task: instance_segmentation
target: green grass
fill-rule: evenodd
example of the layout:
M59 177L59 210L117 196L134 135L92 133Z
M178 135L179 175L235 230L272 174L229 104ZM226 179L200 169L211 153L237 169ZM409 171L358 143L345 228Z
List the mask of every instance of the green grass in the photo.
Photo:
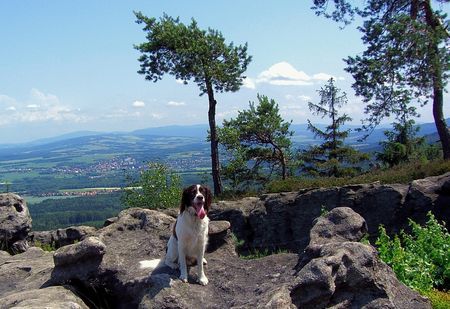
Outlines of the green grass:
M240 258L246 260L250 260L257 259L269 256L275 254L289 253L288 252L287 250L279 249L275 251L271 251L266 248L264 249L252 249L247 252L248 253L242 254L241 253Z
M423 295L429 298L432 304L432 308L435 309L446 309L450 308L450 292L446 292L433 289L427 292L424 292Z
M293 191L304 189L316 188L320 187L324 188L354 184L371 183L378 181L383 184L404 183L408 183L413 180L433 176L440 175L450 171L450 161L438 160L428 162L416 162L399 165L395 167L387 169L376 169L361 175L351 178L321 177L316 178L296 177L292 177L285 180L276 180L269 183L266 187L266 191L270 193Z

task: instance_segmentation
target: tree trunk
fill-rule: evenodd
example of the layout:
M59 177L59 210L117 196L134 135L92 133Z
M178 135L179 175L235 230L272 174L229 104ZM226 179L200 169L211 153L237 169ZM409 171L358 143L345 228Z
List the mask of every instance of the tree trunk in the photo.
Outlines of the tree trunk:
M217 102L214 98L214 94L212 86L210 82L206 82L209 104L208 117L209 121L210 133L211 158L212 166L212 175L214 187L214 195L217 196L222 193L222 185L220 175L220 166L218 146L218 139L217 135L215 118L216 110L216 106Z
M438 134L439 134L441 145L442 143L443 155L444 160L450 160L450 133L447 127L443 113L443 91L442 87L440 87L438 83L434 82L433 91L434 91L433 102L433 114Z
M450 133L447 127L443 112L443 83L442 79L443 75L441 62L439 60L439 50L438 43L436 42L431 46L432 58L431 56L433 73L433 114L435 123L442 147L443 153L443 158L446 160L450 160ZM424 1L422 4L425 11L426 24L431 27L435 32L440 30L443 26L438 18L434 15L430 1Z

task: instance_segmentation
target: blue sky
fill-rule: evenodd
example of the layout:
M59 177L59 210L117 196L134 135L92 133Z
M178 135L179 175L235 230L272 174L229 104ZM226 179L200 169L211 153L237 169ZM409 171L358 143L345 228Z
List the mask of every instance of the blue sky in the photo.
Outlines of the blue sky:
M236 116L238 111L247 108L249 101L256 101L257 92L276 99L284 119L303 124L308 119L318 121L307 109L307 101L318 102L317 90L332 76L337 80L336 85L348 94L349 104L343 109L358 124L363 116L364 106L359 98L355 98L351 89L352 77L345 72L342 59L364 51L356 25L351 25L341 31L336 23L316 16L310 8L312 1L285 0L281 1L125 1L111 0L107 1L23 0L22 1L0 1L0 113L0 143L22 142L82 130L107 131L128 131L150 127L178 124L186 125L207 123L207 98L198 96L199 91L195 84L183 85L168 75L157 83L145 81L137 72L139 68L138 53L132 46L145 41L142 25L136 24L133 11L142 11L146 16L160 17L164 12L172 16L179 16L186 24L194 17L201 28L213 28L221 31L227 41L237 44L248 43L248 53L254 57L245 74L249 77L239 92L218 94L217 121ZM432 122L431 106L426 106L421 112L420 122ZM445 115L450 117L450 111L447 106Z

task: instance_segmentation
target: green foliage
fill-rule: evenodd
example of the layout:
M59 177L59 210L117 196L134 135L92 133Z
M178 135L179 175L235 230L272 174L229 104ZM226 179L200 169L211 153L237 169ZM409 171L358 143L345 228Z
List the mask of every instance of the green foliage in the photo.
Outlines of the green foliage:
M273 252L266 248L264 249L251 249L250 251L243 255L240 255L240 259L241 258L245 260L249 260L258 259L269 256L270 255L277 254L288 253L288 251L286 250L279 249Z
M285 180L274 180L267 184L265 190L272 193L277 192L300 191L298 190L322 187L325 188L330 187L364 183L370 183L378 181L383 184L400 183L408 183L413 180L433 176L440 175L450 171L450 162L443 160L436 160L432 161L415 161L397 165L392 168L382 169L375 169L354 177L317 177L313 178L301 177L290 177Z
M55 243L53 242L50 244L44 244L38 241L34 243L34 246L40 248L45 251L50 252L55 251L56 249Z
M235 247L238 251L241 250L244 245L245 241L241 239L240 239L233 233L232 232L231 237Z
M106 219L116 216L123 208L121 201L121 197L120 193L115 193L111 194L101 194L94 196L68 198L64 199L47 199L38 203L28 203L28 207L33 221L33 230L37 231L58 229L76 225L83 225L101 227Z
M220 176L219 156L215 117L217 102L214 97L214 91L221 92L236 92L243 83L244 74L251 59L247 54L247 44L236 46L232 43L227 45L224 38L220 32L210 28L206 31L198 28L197 23L193 18L189 25L182 24L179 19L165 15L158 21L154 18L149 18L136 11L137 23L145 25L143 29L146 33L147 42L135 46L141 53L139 60L141 64L138 73L145 75L146 79L156 82L161 79L164 74L169 74L186 83L192 79L198 86L202 95L207 94L209 103L208 116L210 131L212 176L214 185L214 194L219 195L223 192Z
M180 176L171 170L166 165L159 163L148 163L148 169L141 172L139 180L135 183L130 184L125 190L123 201L127 207L138 207L152 209L170 208L179 206L179 202L182 190L181 181Z
M448 27L448 20L446 15L441 11L433 9L431 1L369 0L360 3L346 0L314 0L314 9L318 15L323 15L336 21L348 24L357 13L365 21L359 29L363 34L362 41L368 48L361 54L346 59L347 66L346 71L352 74L355 82L352 86L357 96L361 96L365 104L365 111L368 115L364 125L364 129L373 129L383 118L406 113L412 116L417 116L416 109L411 104L424 105L431 99L433 103L433 114L442 145L444 158L450 159L450 135L443 116L443 92L449 76L448 72L450 67L450 50L446 47L450 38ZM448 0L439 0L443 3Z
M289 131L290 122L285 122L279 113L279 107L274 100L262 95L258 95L258 104L251 102L248 110L240 111L235 119L224 120L223 127L218 129L219 142L224 149L227 156L226 163L223 163L222 174L228 181L233 190L240 190L247 189L253 185L260 183L264 183L275 174L284 179L287 175L290 156L290 152L292 131Z
M437 289L432 289L432 290L424 292L422 292L422 294L429 298L432 304L432 308L435 309L446 309L450 308L450 292L446 292L435 290Z
M376 242L380 257L384 261L392 267L397 276L400 281L413 288L420 291L429 291L434 287L448 289L450 286L450 235L444 225L439 224L430 211L428 214L428 221L424 227L410 220L411 233L408 234L402 231L399 236L395 235L393 239L388 236L384 227L380 226L379 231L379 236Z
M425 143L425 138L416 136L419 129L419 127L414 127L415 121L409 118L408 112L404 111L398 119L398 122L393 123L393 131L384 131L384 133L388 140L380 142L380 143L384 150L375 154L378 160L390 167L397 165L403 162L418 160L424 160L437 159L439 156L439 151L436 146L429 145Z
M308 119L308 129L317 137L323 140L323 143L317 146L311 146L308 150L304 150L299 157L304 163L304 171L313 176L332 176L336 177L349 176L353 176L360 172L360 168L355 165L369 158L368 156L348 146L344 145L344 141L348 136L350 130L340 130L341 126L352 119L345 114L338 116L338 109L347 103L346 93L340 94L340 90L334 84L332 77L325 86L318 91L321 97L320 102L316 104L309 102L309 108L314 114L329 118L332 122L323 130L313 125Z
M321 205L320 214L321 217L323 217L329 213L329 211L326 207L325 205Z
M251 56L247 56L247 44L236 46L232 43L226 44L223 36L219 31L211 29L203 30L198 27L197 23L193 18L188 26L176 19L165 14L159 19L145 17L141 12L135 12L138 24L144 24L144 29L147 41L134 47L142 53L139 59L141 69L137 73L145 75L145 79L155 82L161 79L164 74L170 74L186 83L191 80L197 84L202 94L206 94L209 86L213 86L216 91L222 92L235 91L239 90L244 78L243 74L251 60Z

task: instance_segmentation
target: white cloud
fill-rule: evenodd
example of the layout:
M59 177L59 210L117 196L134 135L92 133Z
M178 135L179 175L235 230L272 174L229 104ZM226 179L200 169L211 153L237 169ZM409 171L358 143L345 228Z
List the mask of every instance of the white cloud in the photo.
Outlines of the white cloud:
M294 101L299 100L307 102L312 100L313 99L309 96L305 95L300 95L296 96L294 95L288 94L284 96L287 101Z
M270 67L259 74L256 79L254 79L247 77L244 81L244 87L252 89L255 89L257 84L264 83L279 86L305 86L312 85L316 83L326 81L333 77L334 78L340 80L344 80L343 76L337 78L329 74L325 73L316 73L311 76L303 71L297 69L289 63L285 61L283 61L275 64Z
M181 84L187 84L187 82L186 82L181 79L176 79L176 83Z
M186 104L185 102L179 101L181 102L174 101L170 101L166 104L169 106L176 107L185 106Z
M137 100L133 102L132 105L135 108L141 108L145 107L145 102L141 101L142 100Z
M153 113L151 114L152 118L157 119L159 120L164 118L164 115L160 113Z
M299 99L306 102L310 101L313 99L309 96L303 95L298 96Z
M52 94L45 94L37 89L33 88L28 99L24 102L20 102L10 97L4 95L0 95L0 102L8 102L9 106L5 109L10 112L2 118L1 124L20 123L28 123L54 121L59 122L65 121L72 122L84 122L87 118L82 115L79 110L75 110L67 106L62 104L57 96Z
M260 73L256 81L258 83L268 83L274 85L308 85L312 84L311 79L305 72L296 70L292 65L286 62L280 62L273 65L268 69Z
M324 81L328 81L331 78L337 79L331 75L330 75L326 73L318 73L313 75L313 79L318 80Z
M256 89L256 85L254 80L248 77L246 77L243 81L243 87L250 89Z

